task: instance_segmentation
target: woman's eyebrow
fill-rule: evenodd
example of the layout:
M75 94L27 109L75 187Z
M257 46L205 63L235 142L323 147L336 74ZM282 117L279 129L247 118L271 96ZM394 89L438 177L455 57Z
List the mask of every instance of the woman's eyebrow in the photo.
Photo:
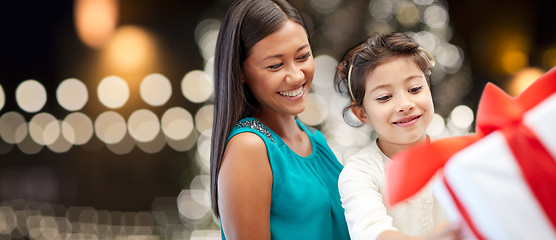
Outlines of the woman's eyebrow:
M271 58L278 58L283 57L283 54L278 54L274 55L268 56L262 59L261 61L264 61ZM297 49L296 52L297 52L309 46L309 44L306 44L302 46Z

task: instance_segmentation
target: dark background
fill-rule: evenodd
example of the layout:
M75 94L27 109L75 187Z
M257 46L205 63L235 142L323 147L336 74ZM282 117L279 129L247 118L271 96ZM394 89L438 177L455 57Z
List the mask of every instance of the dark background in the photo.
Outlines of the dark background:
M199 172L189 152L177 152L167 147L157 154L146 154L136 147L131 153L121 156L115 156L94 137L86 146L74 146L68 153L58 154L43 148L38 154L30 155L22 153L15 147L9 153L0 155L0 173L3 187L11 186L15 189L26 186L18 185L23 175L29 177L40 186L42 174L55 174L60 184L60 195L53 200L66 205L83 205L108 210L137 211L149 209L154 198L158 196L176 196ZM15 89L23 80L34 79L41 82L47 89L48 101L42 110L60 118L69 113L56 104L54 90L63 79L74 77L82 80L91 86L100 80L94 74L84 75L84 71L96 69L90 59L100 53L86 46L78 39L73 21L73 0L45 1L29 1L1 1L0 9L0 82L6 94L6 105L0 111L0 115L9 111L18 111L28 120L33 115L22 112L15 103ZM495 1L491 0L447 1L453 35L450 43L461 47L465 56L464 65L471 69L473 85L470 92L462 99L462 103L472 107L476 105L483 87L488 80L504 87L511 76L499 70L496 63L497 50L507 33L522 36L527 40L529 48L528 54L529 66L540 67L544 72L551 67L541 61L544 49L556 47L556 27L554 16L556 9L554 1L528 0ZM118 26L131 24L143 27L156 34L164 57L160 59L158 72L165 74L171 80L174 89L179 89L179 82L186 72L196 69L203 69L204 64L193 34L196 24L208 17L221 19L229 2L209 0L197 1L163 0L154 1L140 0L121 0ZM350 32L351 40L333 43L311 39L314 50L329 54L338 59L346 49L359 42L365 37L364 31ZM181 106L193 110L202 106L188 102L176 92L165 106ZM304 1L291 1L312 18L313 28L318 35L318 29L323 17L308 11ZM89 103L82 111L91 113L92 117L103 110ZM10 197L28 198L41 196L20 193ZM89 100L96 101L95 89L89 87ZM359 4L367 1L346 0L344 4ZM164 108L153 108L154 113L160 114ZM121 114L127 119L130 113L122 110ZM139 97L131 95L130 102Z

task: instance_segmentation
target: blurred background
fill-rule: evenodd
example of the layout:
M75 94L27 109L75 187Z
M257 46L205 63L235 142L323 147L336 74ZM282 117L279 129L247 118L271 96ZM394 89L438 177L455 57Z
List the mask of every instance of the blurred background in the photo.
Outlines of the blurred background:
M180 1L176 0L80 0L32 1L2 1L0 8L0 239L220 239L219 224L210 211L209 166L210 131L212 124L212 68L215 43L221 20L231 0ZM311 43L315 59L316 73L307 108L299 117L301 121L322 131L340 161L367 144L374 133L369 127L356 129L347 126L341 117L341 111L348 101L334 92L332 82L335 66L346 51L372 33L395 31L408 33L437 59L431 78L436 113L428 132L433 138L468 134L474 131L474 114L485 82L493 82L515 96L542 74L556 65L556 26L553 19L556 3L546 0L468 1L422 0L290 0L302 12L309 27Z

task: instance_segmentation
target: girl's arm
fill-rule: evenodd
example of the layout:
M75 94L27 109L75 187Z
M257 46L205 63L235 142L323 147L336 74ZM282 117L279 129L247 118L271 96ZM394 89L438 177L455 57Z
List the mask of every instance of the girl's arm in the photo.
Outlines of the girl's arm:
M339 189L343 206L345 210L345 214L349 229L350 235L352 240L374 239L381 240L422 240L461 239L461 229L457 225L447 224L437 226L430 234L425 237L416 237L405 235L392 226L392 218L387 214L387 210L380 189L380 178L382 173L379 166L355 159L345 166L339 177Z
M382 196L379 190L381 172L378 166L365 160L352 158L348 162L342 171L339 178L339 191L341 196L342 206L344 207L346 219L352 240L365 239L376 239L380 233L386 230L396 230L392 225L392 218L388 216Z
M218 187L219 207L221 218L221 226L227 240L240 239L270 239L270 215L271 197L273 180L272 173L264 141L258 135L251 133L240 133L232 138L228 143L224 154L218 180Z

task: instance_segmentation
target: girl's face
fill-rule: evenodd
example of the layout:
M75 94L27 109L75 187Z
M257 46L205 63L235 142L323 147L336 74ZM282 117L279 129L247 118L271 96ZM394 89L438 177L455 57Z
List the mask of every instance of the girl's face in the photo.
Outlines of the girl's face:
M260 113L277 113L283 115L293 115L301 113L305 108L305 102L312 82L314 71L314 64L311 50L305 30L301 25L293 21L289 20L274 32L256 43L250 50L250 54L242 64L241 73L241 79L248 84L255 97L260 102Z
M434 112L433 103L430 90L425 77L415 61L410 57L395 57L385 63L378 66L365 77L365 93L363 103L363 108L357 107L353 109L356 116L366 124L371 124L378 134L379 142L397 145L405 145L412 144L425 139L426 135L425 131L432 119Z

